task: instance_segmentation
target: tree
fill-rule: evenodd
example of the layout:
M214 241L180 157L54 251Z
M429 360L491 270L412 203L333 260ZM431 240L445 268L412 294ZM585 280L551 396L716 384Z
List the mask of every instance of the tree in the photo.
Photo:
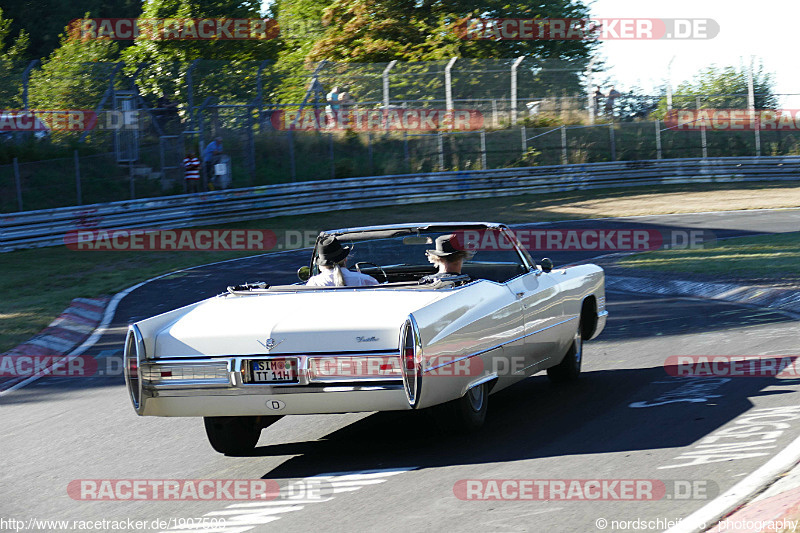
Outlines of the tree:
M13 41L8 44L7 40L11 34L12 20L3 18L3 10L0 8L0 108L12 108L21 107L21 76L25 66L24 55L29 44L29 35L22 29Z
M223 103L243 103L255 99L256 76L259 64L264 61L274 61L277 56L278 44L274 39L230 40L153 40L143 33L122 55L127 64L127 73L131 73L141 64L148 64L136 79L142 93L156 96L165 95L171 98L186 101L186 94L179 96L186 89L186 76L191 63L198 59L208 60L192 71L195 105L199 105L206 96L211 96ZM176 18L180 19L199 18L261 18L261 0L151 0L145 3L142 18L147 19Z
M60 37L60 46L53 51L48 58L43 60L41 69L31 72L29 93L30 107L34 109L95 109L107 88L111 74L119 53L119 48L117 43L108 39L98 39L82 41L70 35L68 27Z
M276 6L280 28L297 24L299 20L318 31L286 41L287 47L280 55L279 67L296 78L306 80L314 65L323 60L347 63L348 67L340 66L338 78L346 84L356 83L355 91L361 95L374 94L380 90L380 71L391 60L409 62L394 72L404 71L411 87L404 88L406 93L424 95L414 99L444 98L443 73L446 61L454 56L462 59L452 72L453 82L467 98L508 98L510 94L509 72L513 58L527 56L526 62L519 69L518 94L539 97L556 93L560 95L581 92L581 76L596 45L590 40L553 41L539 40L472 40L464 38L467 21L473 19L520 18L588 18L588 10L580 1L558 0L539 0L533 7L530 2L490 0L477 10L472 2L458 0L335 0L329 5L322 0L279 0ZM304 83L293 83L296 93L290 97L295 101L303 93ZM415 63L436 61L440 64L415 65Z
M3 0L3 7L7 16L13 19L12 32L25 31L31 38L24 60L39 59L49 56L60 44L59 35L72 20L83 17L85 12L89 12L96 17L127 18L138 16L141 11L142 0L83 0L76 2L61 0L38 0L34 3L29 0Z
M698 107L698 100L701 108L738 109L746 109L748 105L748 81L747 72L744 67L737 68L732 66L718 67L713 65L699 72L694 79L682 82L675 91L672 104L673 109L694 109ZM753 73L754 105L756 109L775 109L778 104L778 99L774 92L774 83L772 74L764 70L763 66L760 62L753 66ZM660 100L656 114L660 118L665 115L667 108L666 96Z

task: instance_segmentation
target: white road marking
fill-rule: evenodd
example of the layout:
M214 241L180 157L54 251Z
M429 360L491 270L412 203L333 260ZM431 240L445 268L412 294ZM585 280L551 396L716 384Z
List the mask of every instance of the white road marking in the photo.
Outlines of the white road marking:
M184 533L243 533L256 527L279 519L287 513L300 510L314 503L322 503L335 499L331 497L322 497L318 499L299 498L295 499L291 498L266 502L253 502L232 504L219 511L213 511L205 514L206 517L216 517L225 519L225 526L221 527L201 529L194 529L190 532L184 527L177 527L161 532L164 533L180 531ZM322 481L333 486L333 494L357 491L366 486L384 483L392 476L416 469L416 466L407 468L322 474L305 478L285 488L295 485L302 487L309 485L308 481Z

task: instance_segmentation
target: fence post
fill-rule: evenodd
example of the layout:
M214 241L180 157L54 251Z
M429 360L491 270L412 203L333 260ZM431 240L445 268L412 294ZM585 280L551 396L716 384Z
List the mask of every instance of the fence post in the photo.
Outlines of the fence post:
M13 167L17 197L18 207L18 211L23 211L23 203L20 174L16 156L13 160Z
M441 131L438 131L437 134L438 151L439 165L439 171L444 171L444 160L443 139L443 135Z
M77 205L82 205L82 195L81 180L79 162L79 158L78 151L74 149L74 162L76 182Z
M135 182L133 168L133 161L129 159L128 163L129 169L129 177L130 195L130 199L133 200L135 199Z
M370 172L371 175L374 175L374 165L372 137L372 133L368 131L368 153Z
M445 68L445 84L446 106L447 111L451 111L455 108L453 106L452 89L451 70L453 65L457 59L457 57L452 57L449 61Z
M492 99L492 117L493 117L492 121L493 127L498 128L499 126L498 114L497 107L497 103L496 99Z
M616 156L616 148L615 135L614 122L612 121L609 125L610 145L611 161L616 161L617 157Z
M480 135L481 149L481 153L482 169L485 170L487 169L487 164L486 141L486 134L485 130L481 130Z
M526 128L525 126L521 126L521 142L523 158L526 153L527 151L527 143Z
M701 128L701 135L702 157L703 159L707 159L707 147L706 124L706 120L701 115L701 120L700 124ZM699 95L696 99L696 109L699 113L701 103L700 102L700 98Z
M388 108L390 104L390 94L389 73L391 69L396 65L397 60L391 60L382 73L383 83L383 99L384 109Z
M334 152L334 144L333 133L328 134L329 142L329 152L330 174L332 180L336 177L335 169Z
M656 143L657 159L662 159L662 149L661 138L660 121L656 118L655 123Z
M567 144L566 129L565 125L562 125L560 129L561 129L562 154L562 164L566 165L568 162Z
M511 125L516 125L517 121L517 69L519 65L526 56L517 57L512 64L511 71L510 103Z
M748 98L748 104L751 123L754 128L754 137L756 158L761 156L760 127L760 121L756 119L755 106L754 89L752 72L753 68L753 59L752 56L750 66L747 70Z
M411 173L410 153L409 154L408 134L404 129L403 133L404 149L404 157L408 173Z
M249 177L249 185L253 186L255 182L255 170L256 166L255 161L255 141L253 123L253 109L246 107L247 117L247 154L246 158Z
M296 167L294 145L294 141L293 130L289 129L287 133L288 137L288 143L290 162L290 167L291 181L294 182L296 181Z

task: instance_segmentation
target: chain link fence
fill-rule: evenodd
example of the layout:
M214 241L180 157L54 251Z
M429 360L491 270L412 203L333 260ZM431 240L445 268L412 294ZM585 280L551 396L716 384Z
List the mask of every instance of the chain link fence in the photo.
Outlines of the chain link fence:
M51 208L185 193L183 158L188 152L200 155L215 136L223 138L223 151L230 159L230 188L287 182L412 173L646 159L800 154L797 131L739 131L706 129L686 131L664 122L636 116L632 108L654 109L666 95L624 95L608 109L585 91L592 86L592 72L581 72L568 63L520 58L505 60L454 59L449 61L362 64L323 62L285 71L268 61L200 61L154 65L92 64L70 74L44 77L35 62L6 69L0 80L0 212ZM96 126L77 130L9 131L4 127L4 110L84 109ZM466 128L388 129L387 113L421 110L470 110L481 121ZM379 122L356 128L353 120L330 130L298 127L291 117L311 113L316 120L334 114L337 105L353 116L378 112ZM746 94L690 96L670 95L674 109L747 108L751 98ZM334 88L350 96L346 102L328 100ZM130 129L125 113L135 113ZM203 184L208 186L210 176L203 172Z

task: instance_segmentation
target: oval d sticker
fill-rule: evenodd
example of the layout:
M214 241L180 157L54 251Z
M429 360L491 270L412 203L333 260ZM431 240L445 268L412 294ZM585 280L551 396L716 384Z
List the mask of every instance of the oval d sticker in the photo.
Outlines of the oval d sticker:
M283 401L279 400L267 400L266 402L266 406L268 409L275 410L280 410L284 409L286 405Z

